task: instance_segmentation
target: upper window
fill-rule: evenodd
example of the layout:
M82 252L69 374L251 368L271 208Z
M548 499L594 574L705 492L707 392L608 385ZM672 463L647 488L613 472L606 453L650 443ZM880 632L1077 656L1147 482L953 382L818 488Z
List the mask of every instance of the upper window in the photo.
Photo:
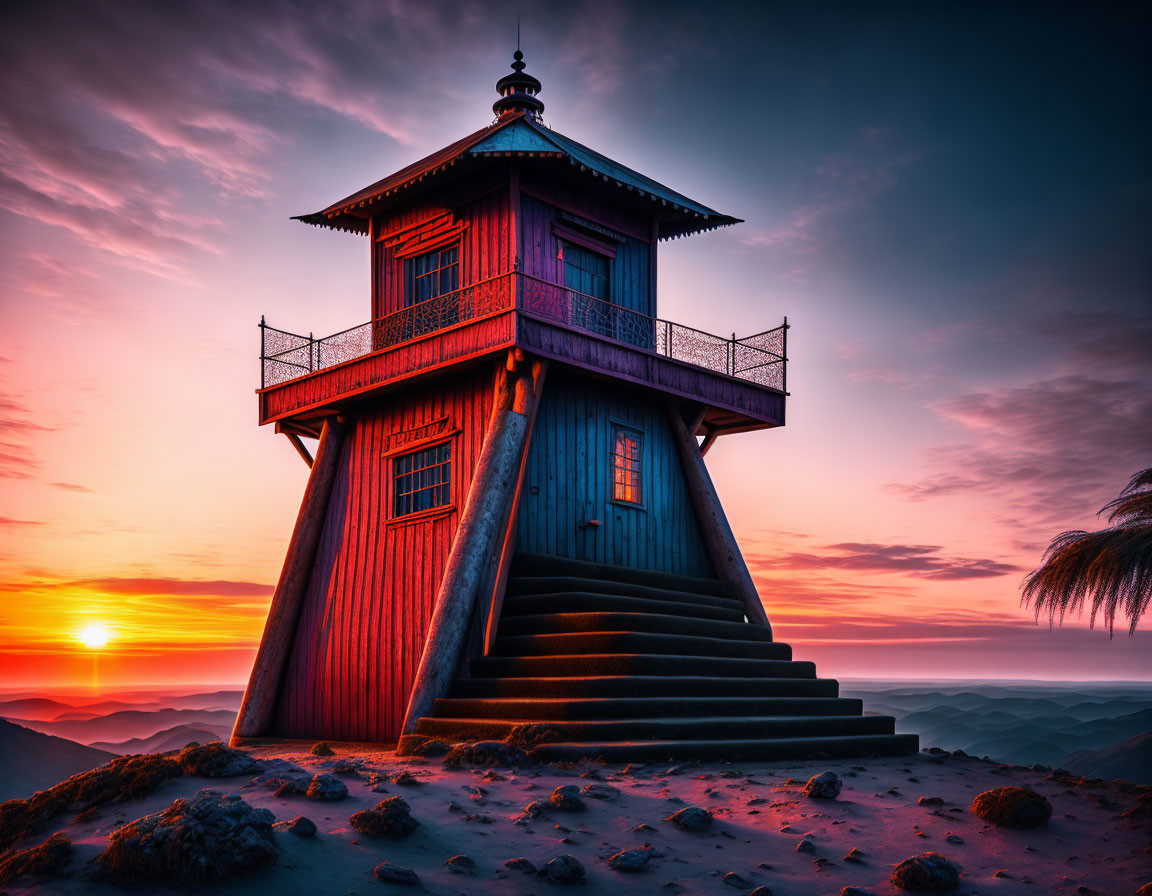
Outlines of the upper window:
M637 504L643 504L642 487L642 432L621 426L615 425L612 428L612 496L614 501Z
M444 442L439 444L395 457L393 461L393 516L400 516L451 504L451 442Z
M407 286L404 305L408 306L429 300L459 290L459 245L453 245L413 257L406 262Z
M609 284L610 259L604 255L565 240L561 245L564 267L564 284L566 288L608 302L610 295Z

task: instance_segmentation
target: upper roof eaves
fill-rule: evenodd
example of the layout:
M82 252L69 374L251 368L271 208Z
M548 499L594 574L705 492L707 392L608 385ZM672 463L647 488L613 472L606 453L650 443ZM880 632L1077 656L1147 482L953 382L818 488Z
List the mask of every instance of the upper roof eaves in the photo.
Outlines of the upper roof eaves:
M359 233L368 233L367 208L377 201L401 191L453 165L464 156L484 157L499 156L552 156L565 158L583 171L660 205L660 239L676 237L738 223L742 220L723 215L561 134L536 123L522 113L512 113L458 141L337 202L320 212L294 218L310 224Z

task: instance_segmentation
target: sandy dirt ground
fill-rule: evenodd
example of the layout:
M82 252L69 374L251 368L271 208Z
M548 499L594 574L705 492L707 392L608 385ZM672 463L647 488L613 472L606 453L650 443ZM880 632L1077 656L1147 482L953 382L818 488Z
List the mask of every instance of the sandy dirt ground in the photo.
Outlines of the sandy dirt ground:
M1042 772L946 755L810 763L662 764L632 770L588 763L566 768L445 770L438 760L400 759L391 753L336 746L336 758L315 758L295 748L271 745L250 749L256 758L284 760L316 772L348 759L363 769L363 777L344 777L350 795L339 802L315 802L303 796L280 797L248 778L213 780L192 777L170 780L144 802L107 806L95 820L58 826L78 847L68 877L36 887L19 880L6 891L115 896L124 890L88 881L84 864L99 852L115 826L169 806L173 800L204 788L239 793L252 805L270 809L279 821L307 815L320 829L316 839L302 839L279 829L276 834L281 850L277 863L211 890L223 894L365 894L389 892L540 894L566 890L589 894L729 894L766 886L774 896L822 896L852 885L876 894L897 893L888 881L898 861L930 850L944 854L963 866L960 894L1101 894L1127 896L1152 879L1148 833L1117 817L1134 799L1101 788L1075 787L1048 779ZM1049 798L1055 810L1048 827L1021 831L989 827L969 812L975 794L1004 785L1027 786ZM348 816L397 793L408 802L420 829L402 841L373 840L355 832ZM547 798L558 785L607 783L620 791L613 800L587 799L583 812L551 811L517 824L526 803ZM563 887L503 866L506 860L524 856L537 866L565 852L577 857L587 871L584 882ZM659 853L642 872L626 874L609 868L608 857L647 842ZM808 776L830 770L843 777L844 789L835 801L810 799L800 790ZM709 809L715 820L709 832L687 833L664 819L690 804ZM416 888L378 882L372 869L384 859L417 872L421 882ZM409 770L419 783L369 785L369 773ZM452 873L443 862L462 853L475 861L473 874ZM733 871L748 884L735 889L721 879ZM942 806L917 805L921 796L942 798ZM860 850L860 864L842 859L851 849ZM810 840L815 852L796 851L803 839Z

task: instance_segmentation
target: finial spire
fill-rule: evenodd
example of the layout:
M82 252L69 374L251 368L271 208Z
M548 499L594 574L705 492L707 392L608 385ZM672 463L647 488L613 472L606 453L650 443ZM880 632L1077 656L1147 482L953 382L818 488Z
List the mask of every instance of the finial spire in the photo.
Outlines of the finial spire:
M514 73L503 76L495 85L500 97L493 106L493 110L497 117L516 112L523 112L539 122L545 105L537 97L541 89L541 84L537 79L524 71L526 64L522 61L524 55L519 48L519 33L520 29L518 20L517 50L513 54L514 62L510 65Z

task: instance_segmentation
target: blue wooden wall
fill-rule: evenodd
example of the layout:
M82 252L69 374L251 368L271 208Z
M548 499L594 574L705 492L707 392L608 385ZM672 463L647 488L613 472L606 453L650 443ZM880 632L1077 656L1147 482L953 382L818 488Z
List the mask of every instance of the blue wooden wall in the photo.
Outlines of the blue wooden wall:
M548 372L530 446L517 525L517 550L665 572L711 577L713 573L690 502L663 403L638 390L554 368ZM645 499L643 509L611 502L611 431L613 421L642 430L644 437L642 482ZM598 528L586 525L593 518L601 521Z
M522 220L522 271L549 282L564 283L563 267L558 258L559 242L552 228L552 223L559 220L558 209L553 205L525 193L521 198ZM614 247L617 255L610 263L610 302L654 317L649 289L650 243L636 238L621 230L622 243L599 237ZM594 214L608 225L620 228L622 224L637 226L635 221L614 215L611 207L602 203L574 211ZM578 231L570 222L560 221L561 225Z

